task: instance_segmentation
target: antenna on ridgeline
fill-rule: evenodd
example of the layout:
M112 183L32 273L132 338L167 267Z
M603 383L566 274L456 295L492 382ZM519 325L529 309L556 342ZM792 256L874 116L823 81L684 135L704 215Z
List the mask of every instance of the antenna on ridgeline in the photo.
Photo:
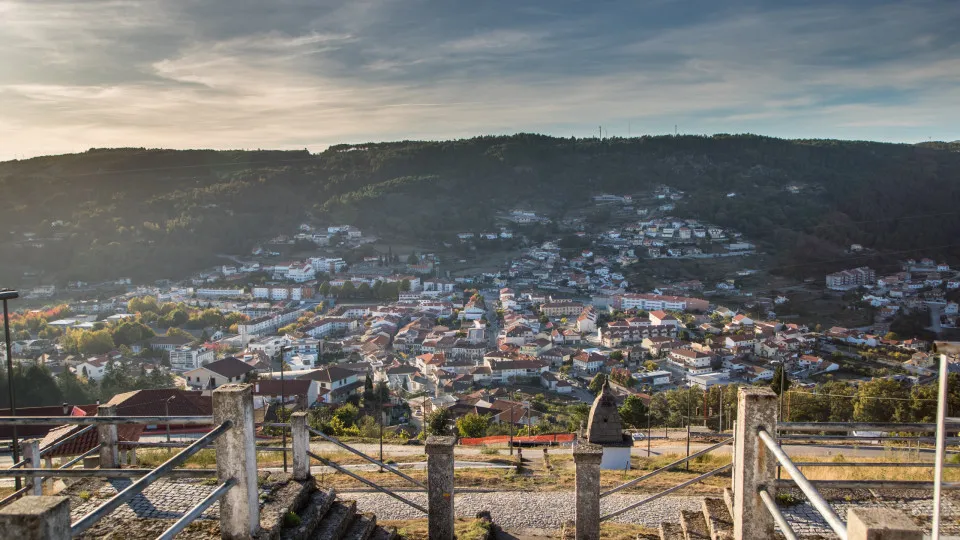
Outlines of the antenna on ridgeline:
M678 136L678 129L676 123L675 126L675 137Z
M602 126L599 126L599 140L602 140L603 136L602 131L603 130Z

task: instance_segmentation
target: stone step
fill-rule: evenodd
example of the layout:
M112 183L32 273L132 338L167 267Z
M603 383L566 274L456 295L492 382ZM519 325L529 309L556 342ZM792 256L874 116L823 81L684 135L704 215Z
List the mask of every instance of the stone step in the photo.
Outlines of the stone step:
M711 540L733 540L733 525L732 518L723 499L712 497L704 497L702 505L704 518L706 519L710 534Z
M376 527L376 516L371 513L367 513L356 516L353 523L342 538L345 540L368 540Z
M300 516L301 522L299 526L293 528L283 529L280 534L280 540L297 540L307 538L315 531L336 500L336 491L332 488L326 491L317 491L313 493L306 503L297 513Z
M659 528L660 540L685 540L683 528L679 524L667 522L661 522Z
M702 511L693 511L681 510L681 524L686 540L710 540L710 534L705 517Z
M332 505L311 537L314 540L341 540L344 534L352 524L355 517L356 505L355 501L338 501Z
M390 527L376 526L369 540L397 540L399 536L395 527Z

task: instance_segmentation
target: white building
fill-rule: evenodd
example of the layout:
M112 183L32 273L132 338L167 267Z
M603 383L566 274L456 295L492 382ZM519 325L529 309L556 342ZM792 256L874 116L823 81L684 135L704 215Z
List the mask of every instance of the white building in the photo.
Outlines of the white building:
M195 348L188 346L183 346L169 351L171 369L178 371L186 371L198 368L205 363L213 362L215 359L215 354L213 350L202 348Z

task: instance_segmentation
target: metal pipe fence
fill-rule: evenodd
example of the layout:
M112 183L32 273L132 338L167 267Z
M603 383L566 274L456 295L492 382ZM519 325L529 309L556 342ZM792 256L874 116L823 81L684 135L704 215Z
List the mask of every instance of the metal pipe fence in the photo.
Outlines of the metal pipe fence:
M795 465L772 436L764 429L757 430L757 435L778 462L784 468L811 503L841 540L847 540L847 530L846 525L817 490Z
M308 452L308 456L319 461L325 465L331 467L339 472L351 477L370 487L382 492L416 509L425 514L428 513L427 509L399 495L393 491L377 484L361 476L354 473L332 461L315 454L312 452Z
M231 478L217 486L209 495L188 511L179 519L159 536L158 535L157 540L171 540L197 518L212 505L223 497L229 489L236 485L236 481Z
M669 488L624 508L600 517L600 521L608 520L637 508L643 505L679 490L707 479L717 474L730 470L734 466L731 464L727 464L708 472Z
M685 457L677 460L648 474L629 481L600 494L601 498L608 496L624 489L628 488L648 479L670 470L691 460L708 453L716 449L731 443L733 438L728 439Z
M183 463L192 456L208 445L218 437L232 427L232 422L227 420L209 432L189 446L156 468L150 471L119 493L75 522L71 524L71 534L76 537L91 527L99 520L130 500L155 481L171 472L174 468Z
M775 500L766 489L760 489L759 495L764 505L771 514L775 522L780 529L786 540L798 540L797 535L779 508Z
M319 436L325 440L334 444L372 463L381 467L399 477L425 490L428 489L426 485L407 475L395 468L378 460L343 443L335 438L328 436L320 431L312 428L307 428L309 433Z
M181 425L209 425L213 423L213 416L83 416L59 417L19 416L6 416L0 418L0 425L62 425L66 424L81 425L109 425L113 424L122 425L136 424L141 425L164 425L168 424Z

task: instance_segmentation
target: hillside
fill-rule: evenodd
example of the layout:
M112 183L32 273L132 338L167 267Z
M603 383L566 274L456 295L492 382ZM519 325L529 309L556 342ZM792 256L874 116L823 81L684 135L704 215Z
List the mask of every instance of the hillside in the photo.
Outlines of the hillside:
M10 202L0 219L9 236L0 246L2 282L17 285L24 271L42 272L47 283L78 279L90 281L126 276L139 280L181 276L219 261L217 253L240 254L273 235L287 232L304 219L355 224L393 242L415 241L422 245L454 238L455 232L492 226L495 211L526 206L559 218L597 192L636 193L665 184L687 192L676 213L735 227L775 254L782 265L808 264L835 258L840 249L853 242L887 252L953 244L960 225L960 143L907 145L821 140L784 140L754 136L672 136L623 139L561 139L531 134L438 142L403 142L337 146L315 156L306 152L119 149L96 149L80 154L44 157L0 163L0 186ZM926 253L950 258L960 251L952 247ZM788 185L803 187L797 195L786 192Z

